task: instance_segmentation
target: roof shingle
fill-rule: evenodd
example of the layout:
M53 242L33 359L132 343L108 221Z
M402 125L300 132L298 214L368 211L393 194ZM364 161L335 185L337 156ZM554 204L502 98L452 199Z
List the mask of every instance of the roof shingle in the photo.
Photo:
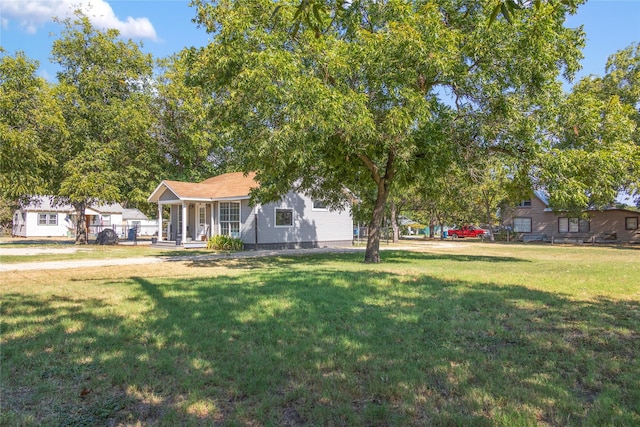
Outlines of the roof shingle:
M148 201L157 201L161 194L158 191L163 185L181 199L204 199L208 200L217 199L242 198L248 197L252 188L256 188L260 185L255 180L255 173L250 173L246 176L241 172L221 174L198 183L164 180L158 187L150 197Z

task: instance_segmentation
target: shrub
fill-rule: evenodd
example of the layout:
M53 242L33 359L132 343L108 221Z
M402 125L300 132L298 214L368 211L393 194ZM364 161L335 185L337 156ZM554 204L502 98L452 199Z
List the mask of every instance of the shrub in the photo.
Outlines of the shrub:
M207 247L209 249L220 250L239 251L243 249L243 242L238 238L234 238L229 236L223 235L215 235L208 240Z

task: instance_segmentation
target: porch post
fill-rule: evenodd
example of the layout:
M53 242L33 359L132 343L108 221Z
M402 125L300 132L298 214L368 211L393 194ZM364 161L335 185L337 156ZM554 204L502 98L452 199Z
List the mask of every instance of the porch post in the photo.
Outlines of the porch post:
M188 207L186 203L182 201L182 242L183 246L186 241L187 237L187 231L188 211Z
M210 226L209 235L208 237L210 238L214 236L214 231L215 209L216 203L214 202L212 202L210 206L211 206L211 211Z
M163 240L162 237L163 233L162 228L163 221L162 218L162 214L163 208L162 210L162 205L159 201L158 204L158 224L157 228L158 236L157 241L159 242Z

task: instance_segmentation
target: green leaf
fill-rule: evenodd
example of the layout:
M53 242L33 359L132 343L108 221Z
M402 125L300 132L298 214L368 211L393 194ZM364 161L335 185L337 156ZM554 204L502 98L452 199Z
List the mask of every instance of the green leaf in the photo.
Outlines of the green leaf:
M493 9L489 19L489 25L490 25L494 22L497 17L497 16L501 9L501 4L497 4Z
M503 2L500 7L501 10L503 15L507 21L511 24L514 22L512 21L508 7Z
M321 16L320 13L321 9L321 5L317 3L316 2L313 6L313 13L317 22L317 26L321 26L323 21Z
M277 5L274 9L271 15L270 20L273 20L277 14L278 14L282 7L282 5Z

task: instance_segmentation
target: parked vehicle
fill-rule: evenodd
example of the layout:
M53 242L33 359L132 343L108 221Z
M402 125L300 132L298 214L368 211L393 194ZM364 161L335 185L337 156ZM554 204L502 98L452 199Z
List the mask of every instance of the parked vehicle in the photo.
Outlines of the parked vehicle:
M475 226L464 226L462 227L448 230L448 235L455 239L455 238L474 237L481 237L485 234L485 230Z

